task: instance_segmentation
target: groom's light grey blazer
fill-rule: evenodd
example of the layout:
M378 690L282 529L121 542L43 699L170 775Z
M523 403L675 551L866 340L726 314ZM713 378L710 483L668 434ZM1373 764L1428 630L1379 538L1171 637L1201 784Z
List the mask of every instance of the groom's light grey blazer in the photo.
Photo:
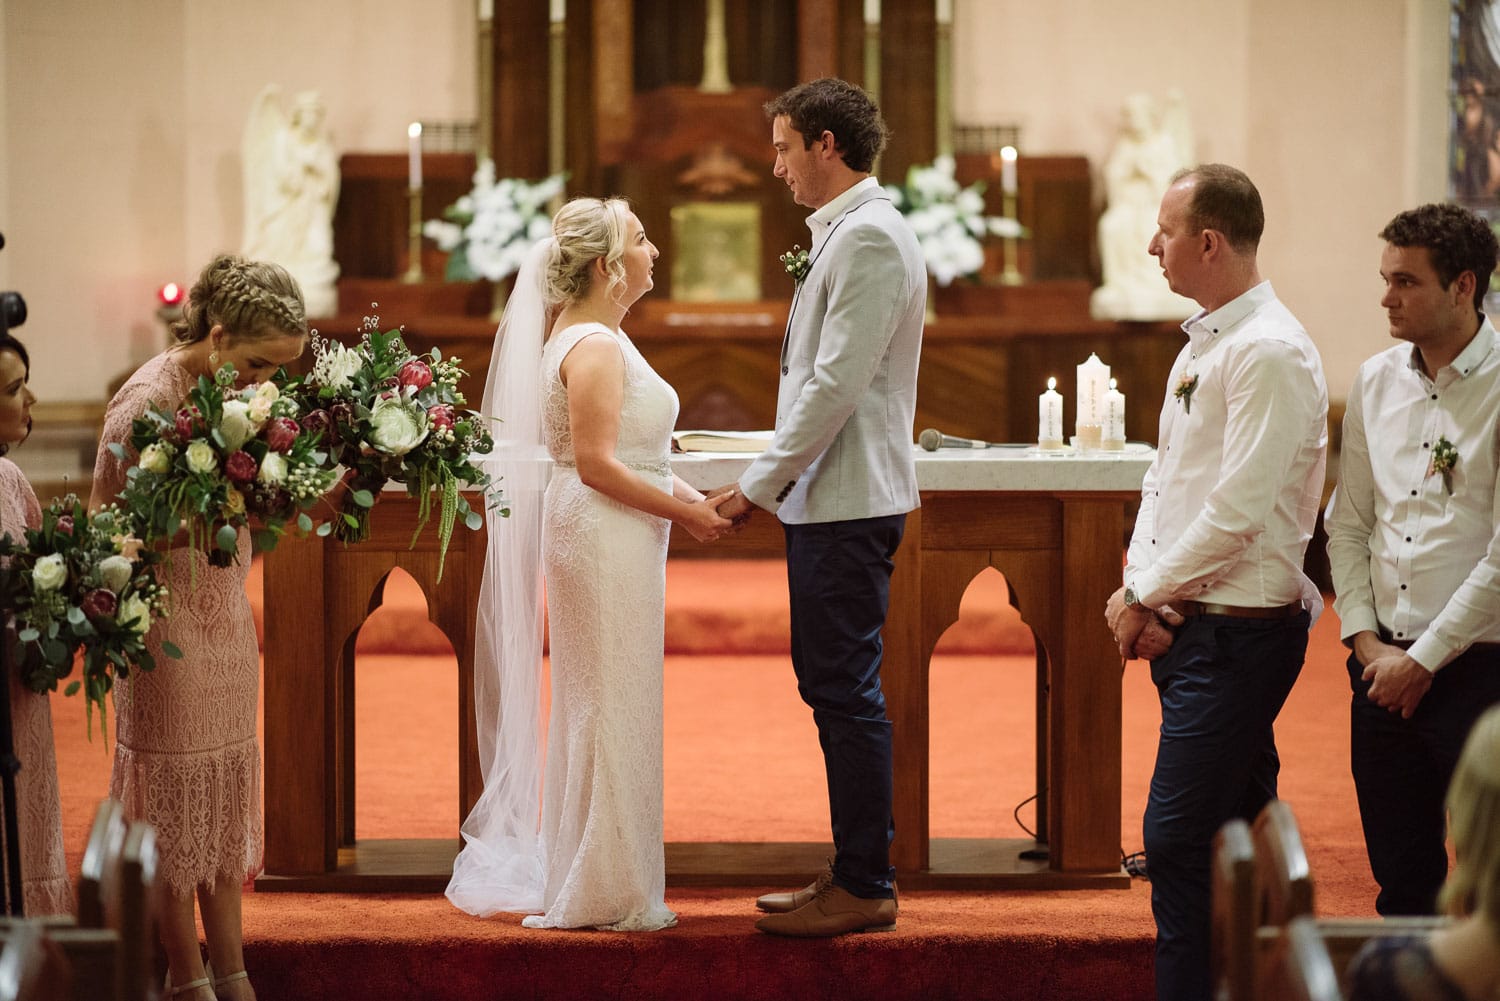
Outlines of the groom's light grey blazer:
M927 289L924 260L914 233L879 184L871 177L853 187L822 235L817 213L808 223L815 233L808 272L794 294L782 353L775 435L768 449L754 461L738 481L747 499L790 524L822 523L902 514L919 506L913 450L917 376Z

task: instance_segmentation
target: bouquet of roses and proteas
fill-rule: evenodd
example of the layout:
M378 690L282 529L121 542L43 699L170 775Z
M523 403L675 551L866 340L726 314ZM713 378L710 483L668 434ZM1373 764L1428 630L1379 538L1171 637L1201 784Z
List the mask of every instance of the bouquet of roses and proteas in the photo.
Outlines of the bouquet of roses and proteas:
M138 521L137 533L150 542L170 538L185 527L189 547L205 551L211 566L227 567L236 559L238 527L250 527L257 550L272 550L290 521L304 534L315 528L308 511L339 481L321 444L322 431L299 424L297 400L282 393L274 379L236 390L234 368L225 364L212 380L202 375L182 405L172 414L152 408L133 422L130 443L139 455L119 496L123 507ZM122 460L126 453L120 444L109 446Z
M466 401L457 384L465 374L457 357L444 359L437 348L417 355L406 346L399 329L381 333L376 317L366 317L359 342L351 348L313 333L314 364L310 373L288 391L296 395L305 413L304 424L327 431L329 450L337 462L352 471L340 519L335 521L334 536L348 543L367 539L374 497L387 481L401 482L420 505L413 545L430 518L433 496L438 496L439 580L455 521L461 516L466 527L477 530L484 522L459 491L465 486L479 490L488 505L504 509L498 489L472 457L492 451L494 440L481 415L463 408Z
M22 682L35 692L53 691L72 674L80 648L82 652L82 677L66 684L65 696L83 691L90 736L93 706L99 707L102 729L107 730L107 697L116 678L126 678L131 669L153 670L156 662L143 641L148 628L164 610L168 590L157 581L155 567L162 557L130 532L130 519L114 504L90 515L79 498L71 494L45 507L39 529L26 529L23 539L0 536L0 552L6 567L0 574L2 596L13 617L15 659ZM176 659L181 653L170 643L162 643L163 652Z

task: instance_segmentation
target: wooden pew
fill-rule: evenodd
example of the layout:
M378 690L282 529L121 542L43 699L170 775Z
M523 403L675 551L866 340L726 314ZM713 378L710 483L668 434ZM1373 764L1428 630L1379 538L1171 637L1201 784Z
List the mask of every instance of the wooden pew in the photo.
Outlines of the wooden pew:
M1315 920L1307 916L1298 916L1285 926L1267 965L1262 997L1290 1001L1341 1001L1342 995L1339 979L1325 941Z
M1217 996L1228 1001L1245 1001L1274 995L1257 990L1264 985L1287 925L1299 918L1309 918L1341 981L1350 960L1370 938L1381 935L1424 935L1443 925L1446 919L1434 917L1390 918L1314 918L1314 885L1298 825L1288 803L1272 799L1257 818L1253 827L1238 819L1228 821L1215 837L1211 875L1212 919L1212 974Z
M72 974L66 957L57 943L49 939L46 923L36 920L18 919L7 923L0 948L0 1001L68 1001L71 997Z
M153 997L154 957L153 899L157 855L154 831L148 823L127 823L120 802L105 798L96 811L85 849L77 886L78 920L63 916L28 920L0 921L0 940L8 944L12 935L27 935L29 926L41 927L47 941L60 950L70 975L71 988L61 996L80 1001L146 1001Z

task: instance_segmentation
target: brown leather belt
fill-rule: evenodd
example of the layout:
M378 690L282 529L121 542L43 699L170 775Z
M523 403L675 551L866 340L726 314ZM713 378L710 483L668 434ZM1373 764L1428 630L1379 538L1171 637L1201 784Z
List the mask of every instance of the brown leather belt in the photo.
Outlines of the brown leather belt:
M1178 600L1167 603L1185 617L1195 617L1205 615L1216 615L1252 619L1284 619L1293 617L1303 611L1300 602L1280 606L1262 607L1239 606L1188 600Z

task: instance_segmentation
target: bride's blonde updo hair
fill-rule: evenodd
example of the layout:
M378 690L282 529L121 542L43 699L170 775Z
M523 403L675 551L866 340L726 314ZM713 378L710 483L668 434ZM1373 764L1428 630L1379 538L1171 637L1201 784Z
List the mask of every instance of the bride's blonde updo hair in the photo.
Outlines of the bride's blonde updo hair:
M190 292L183 319L173 324L172 331L178 343L191 344L205 339L215 325L222 325L227 332L237 337L254 340L286 335L306 334L308 330L303 296L295 279L281 266L270 262L253 261L230 254L221 254L205 267Z
M608 293L624 287L626 280L623 258L630 207L623 198L577 197L566 203L553 218L553 244L547 260L543 282L544 297L551 307L559 307L576 303L590 292L593 280L591 266L595 260L603 258L608 276Z

